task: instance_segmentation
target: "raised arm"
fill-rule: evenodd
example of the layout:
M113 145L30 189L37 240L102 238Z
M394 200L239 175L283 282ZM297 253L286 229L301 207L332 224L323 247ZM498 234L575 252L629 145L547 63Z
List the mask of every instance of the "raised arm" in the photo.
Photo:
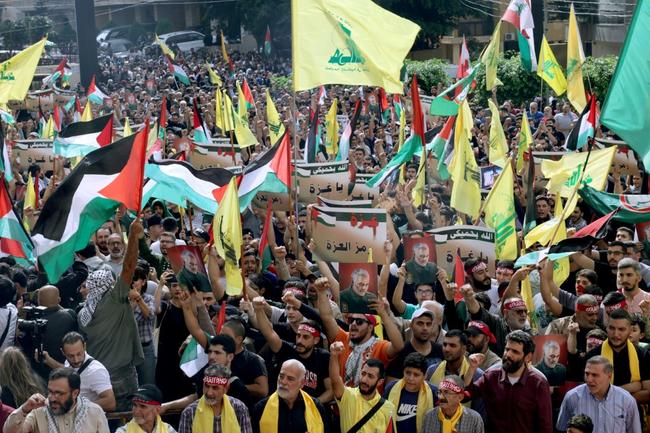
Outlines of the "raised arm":
M333 315L329 300L327 297L327 291L329 287L329 282L327 278L321 277L314 282L315 286L318 292L318 308L326 335L329 341L334 341L339 332L339 327Z
M128 243L123 261L123 266L121 275L121 279L125 284L127 291L130 287L134 271L137 264L139 245L139 239L144 236L144 229L140 218L138 217L131 223L129 231Z
M180 300L182 307L185 324L190 333L202 347L206 348L208 343L208 338L199 324L199 322L195 314L194 303L192 296L188 293L185 292L181 295Z
M252 300L256 318L257 320L257 327L264 337L272 351L275 353L279 352L282 347L282 340L275 331L264 310L267 303L263 297L257 297Z
M368 303L369 308L375 310L381 319L390 344L388 348L387 354L389 358L395 358L404 347L404 341L401 333L395 321L391 316L389 310L388 301L384 298L380 300Z
M333 394L337 401L341 399L345 390L345 386L340 373L339 360L340 357L343 353L344 347L342 342L336 342L331 344L330 349L329 372L329 377L331 381Z
M559 317L563 311L563 307L558 300L552 293L552 288L558 288L553 281L553 262L547 259L545 264L543 264L539 271L540 275L540 291L542 298L549 310L554 316Z
M213 293L217 301L221 300L224 296L225 292L225 287L223 287L220 281L220 271L218 263L218 255L216 249L213 245L205 245L208 250L208 264L207 269L211 287Z
M404 313L408 305L402 300L404 286L407 273L406 268L404 262L400 267L397 272L398 278L398 282L395 288L392 299L392 303L396 310L400 315Z

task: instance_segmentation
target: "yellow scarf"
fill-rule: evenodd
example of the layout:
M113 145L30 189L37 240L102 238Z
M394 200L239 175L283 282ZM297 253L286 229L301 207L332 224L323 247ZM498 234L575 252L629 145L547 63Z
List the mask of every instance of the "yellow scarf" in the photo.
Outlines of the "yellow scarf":
M438 387L446 375L445 373L446 369L446 361L442 361L438 366L430 378L430 382L437 387ZM466 358L464 356L462 362L460 369L460 375L463 379L465 374L469 368L469 364Z
M260 420L260 431L266 433L278 433L279 407L279 398L276 391L268 399ZM320 417L320 414L315 404L310 396L301 390L300 392L305 404L305 419L308 433L324 433L324 427L323 422Z
M200 398L195 414L192 425L192 433L212 433L214 424L214 412L211 406L207 405L204 396ZM222 400L223 404L221 415L221 429L223 433L240 433L241 429L235 412L231 404L227 395L224 395Z
M429 410L433 408L433 395L430 387L425 383L423 383L420 388L417 401L416 427L416 431L419 432L422 430L424 416ZM401 379L393 386L389 394L388 399L397 408L399 408L399 402L402 390L404 386L404 379Z
M144 430L132 419L126 426L126 433L144 433ZM159 415L157 415L155 423L156 428L155 429L155 433L167 433L169 432L167 424L163 423Z
M441 408L438 412L438 418L441 422L442 426L442 433L451 433L455 432L455 428L462 415L463 411L463 406L460 404L458 408L452 417L453 418L447 419L443 413Z
M635 347L632 342L628 338L627 343L627 347L629 363L629 367L631 375L631 382L636 382L641 380L640 373L639 361L637 352ZM601 346L601 355L610 361L610 363L614 364L613 356L613 350L607 338ZM612 373L611 383L614 384L614 374Z

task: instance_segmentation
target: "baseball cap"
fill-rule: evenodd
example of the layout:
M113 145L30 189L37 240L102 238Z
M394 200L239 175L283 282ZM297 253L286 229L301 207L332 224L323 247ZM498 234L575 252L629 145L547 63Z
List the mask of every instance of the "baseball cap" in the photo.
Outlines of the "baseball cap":
M152 384L145 384L138 388L136 392L131 395L132 400L137 401L144 404L157 406L161 405L162 399L163 399L162 394L159 388Z
M425 308L421 307L420 306L412 315L410 320L414 320L424 315L429 315L433 321L434 319L435 321L435 314L431 311Z
M493 344L496 343L496 338L489 328L484 322L480 321L470 321L467 328L466 333L470 335L476 335L483 334L487 336L489 343Z

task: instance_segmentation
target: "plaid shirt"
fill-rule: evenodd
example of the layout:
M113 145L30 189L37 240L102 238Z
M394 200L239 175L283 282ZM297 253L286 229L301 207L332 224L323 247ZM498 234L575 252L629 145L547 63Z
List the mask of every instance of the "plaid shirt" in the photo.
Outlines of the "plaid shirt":
M151 343L153 339L153 332L156 315L154 309L154 297L145 293L141 295L144 302L149 310L149 317L145 317L142 313L140 306L136 304L134 308L134 314L141 344Z
M239 400L232 397L228 397L236 415L240 428L241 433L252 433L251 421L247 407ZM197 400L184 409L181 415L178 433L192 433L192 425L199 400ZM221 425L221 415L219 415L214 417L213 428L213 433L229 433L227 432L222 432Z

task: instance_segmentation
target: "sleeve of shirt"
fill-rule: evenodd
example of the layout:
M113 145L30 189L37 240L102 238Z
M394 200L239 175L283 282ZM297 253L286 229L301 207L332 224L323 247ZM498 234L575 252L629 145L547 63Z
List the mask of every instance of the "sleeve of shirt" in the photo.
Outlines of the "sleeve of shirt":
M636 402L632 399L627 399L626 418L626 431L630 433L642 433L640 418Z
M251 418L250 418L248 410L244 404L237 404L238 410L236 411L241 433L252 433L253 431L251 423Z
M186 407L181 414L179 425L178 433L192 433L192 429L193 413L191 407Z
M339 330L334 340L334 342L342 342L344 345L344 347L347 347L349 342L349 334L340 327L339 326Z
M283 309L273 306L271 306L271 316L270 320L272 324L277 324L282 316L285 312Z
M573 408L574 402L573 402L575 394L574 393L566 395L561 405L556 425L556 429L563 432L567 430L567 425L569 420L573 415Z
M109 430L108 422L106 416L102 413L96 416L97 423L96 428L97 433L110 433L110 428Z
M540 381L538 384L536 393L538 402L538 420L537 424L539 427L538 433L553 433L553 424L550 389L546 381Z
M572 311L576 310L575 309L575 302L577 298L576 296L569 292L563 291L565 290L560 290L558 298L558 302L564 307L569 309Z
M404 319L410 320L413 314L417 309L419 307L415 306L417 305L409 304L407 302L405 310L401 316Z
M98 368L91 373L93 374L88 374L84 379L88 384L89 388L98 394L108 390L112 389L112 385L110 380L110 376L108 372L105 368Z
M27 432L34 432L38 431L34 415L31 413L24 417L20 408L18 408L11 413L7 419L3 428L3 433L20 433L24 431Z

